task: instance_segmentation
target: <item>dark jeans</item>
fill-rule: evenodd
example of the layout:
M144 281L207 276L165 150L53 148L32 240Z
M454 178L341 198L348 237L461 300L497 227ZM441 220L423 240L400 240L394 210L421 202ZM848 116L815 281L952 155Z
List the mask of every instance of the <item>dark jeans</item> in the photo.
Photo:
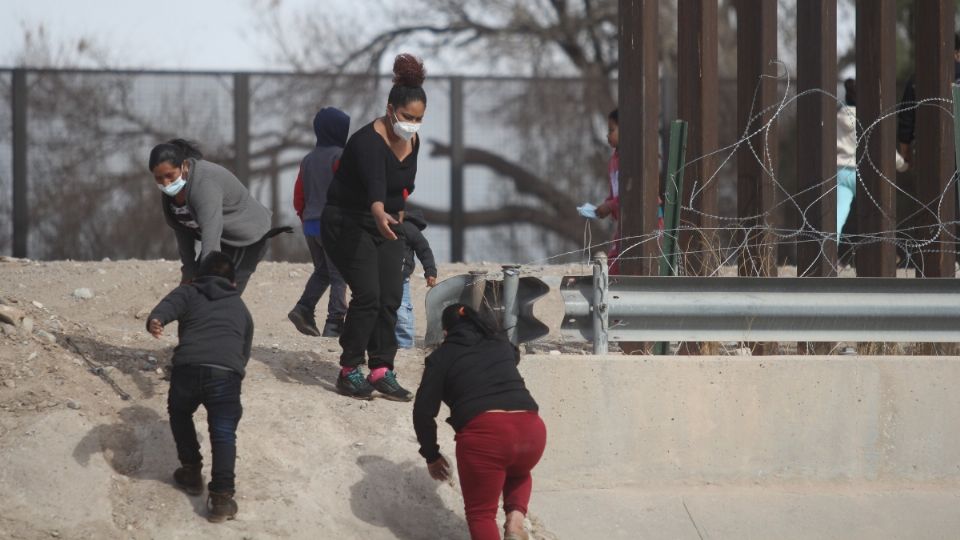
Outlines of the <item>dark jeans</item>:
M297 304L312 314L328 286L331 288L327 306L327 321L342 321L347 311L346 298L346 283L324 249L321 238L314 236L305 236L306 241L312 257L314 269Z
M234 371L202 366L187 365L174 367L171 378L168 400L170 423L180 462L185 465L203 463L192 415L202 403L207 412L209 436L213 453L211 479L207 489L213 492L233 492L235 488L236 430L242 415L242 407L240 399L242 377Z
M372 216L367 212L351 212L327 205L322 217L322 241L329 255L351 289L351 298L339 342L343 350L340 359L340 366L353 367L363 364L366 351L371 369L379 367L393 368L397 347L395 332L398 309L402 300L403 280L402 269L405 250L405 241L401 226L393 229L398 236L398 240L387 240L379 233Z
M257 242L248 246L240 247L231 246L221 243L221 251L231 259L235 267L235 271L237 290L242 294L250 278L255 271L259 262L263 259L266 253L268 237L265 237Z

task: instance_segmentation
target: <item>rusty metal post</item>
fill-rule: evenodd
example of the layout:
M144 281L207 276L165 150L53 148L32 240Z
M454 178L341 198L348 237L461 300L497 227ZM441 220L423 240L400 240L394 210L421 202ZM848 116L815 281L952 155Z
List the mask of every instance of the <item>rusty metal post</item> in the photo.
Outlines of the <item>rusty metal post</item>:
M916 169L918 199L926 206L919 217L922 237L936 240L922 251L923 275L927 277L954 277L956 255L954 246L955 194L956 184L953 180L955 165L951 149L953 138L951 119L939 101L920 106L916 112ZM949 100L954 76L953 44L954 38L953 26L955 9L953 0L925 0L916 2L916 20L915 75L917 100L936 98Z
M11 92L12 134L12 204L12 256L23 258L28 257L29 219L28 146L28 130L27 126L28 118L28 97L27 74L26 69L16 69L12 71Z
M657 247L655 242L647 241L631 249L637 242L648 237L657 230L657 217L659 178L658 147L659 110L658 35L658 0L619 0L619 88L620 140L619 149L620 161L619 184L622 215L619 225L622 239L621 251L629 249L619 264L624 274L653 275L657 272Z
M245 73L234 73L233 78L234 131L234 172L237 177L244 185L249 187L250 175L250 75Z
M857 94L857 122L865 129L871 129L869 136L857 149L858 160L861 164L856 196L857 204L857 222L859 235L870 235L869 241L863 241L856 253L857 276L878 277L894 277L896 272L896 255L894 242L896 222L895 177L895 118L891 116L878 123L881 116L892 111L896 103L895 68L896 0L860 0L856 12L856 67L858 83Z
M797 249L798 276L835 276L837 261L836 226L837 124L837 103L832 97L816 91L797 100L797 137L802 143L797 145L798 204L805 220ZM836 23L837 0L806 0L797 4L797 38L798 94L815 89L834 89L837 79Z
M687 274L706 275L713 271L719 262L712 254L718 253L716 235L718 208L718 178L706 183L716 173L717 161L715 156L701 158L717 150L718 142L718 9L716 0L688 0L678 2L678 118L688 122L687 155L689 159L699 159L686 169L682 205L696 211L682 210L680 223L690 225L693 229L686 228L680 232L680 250L684 255Z
M756 132L738 151L737 159L738 179L738 211L746 237L744 244L745 250L739 261L739 275L773 276L777 275L775 237L769 229L778 225L775 215L766 213L773 211L776 199L771 174L776 174L778 162L777 156L778 136L775 124L768 125L774 113L769 107L776 103L778 66L772 62L777 59L777 0L737 0L737 106L738 128L741 137Z

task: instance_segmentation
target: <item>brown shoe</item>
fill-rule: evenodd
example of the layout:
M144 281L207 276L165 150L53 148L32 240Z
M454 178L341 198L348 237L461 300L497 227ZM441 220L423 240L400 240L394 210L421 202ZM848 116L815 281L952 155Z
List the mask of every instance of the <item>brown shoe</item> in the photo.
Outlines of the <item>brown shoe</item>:
M188 464L176 469L173 475L176 485L188 494L195 496L203 493L204 485L202 470L202 463L196 464Z
M210 492L207 504L208 510L208 521L215 523L220 523L225 521L234 519L239 507L234 499L234 492L224 492L220 493L214 492Z

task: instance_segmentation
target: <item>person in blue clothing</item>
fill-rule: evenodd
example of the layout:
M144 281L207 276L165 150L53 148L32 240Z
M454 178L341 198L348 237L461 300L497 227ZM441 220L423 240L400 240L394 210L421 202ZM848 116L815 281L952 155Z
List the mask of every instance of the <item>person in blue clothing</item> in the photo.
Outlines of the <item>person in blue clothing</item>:
M415 319L410 290L410 279L416 266L415 257L419 259L424 270L424 277L428 287L432 287L436 284L437 276L437 269L433 254L428 242L421 231L426 228L426 223L421 212L414 210L405 212L405 219L402 224L405 233L406 247L403 269L403 294L401 304L397 312L397 321L396 332L397 344L399 348L413 348L415 344L414 336L415 330Z
M339 161L349 133L350 116L335 108L322 108L316 115L313 124L317 140L315 148L302 159L294 191L294 207L303 224L303 231L313 261L314 269L299 300L288 314L290 320L301 333L312 336L339 337L347 310L346 297L346 283L327 253L322 242L320 220L327 201L327 192L339 166ZM317 328L315 316L316 306L329 285L330 289L326 320L322 332Z

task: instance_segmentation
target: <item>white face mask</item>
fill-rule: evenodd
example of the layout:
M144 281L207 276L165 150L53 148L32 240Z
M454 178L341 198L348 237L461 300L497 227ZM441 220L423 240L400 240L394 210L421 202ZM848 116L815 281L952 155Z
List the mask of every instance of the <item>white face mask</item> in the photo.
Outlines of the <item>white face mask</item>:
M394 117L395 121L393 125L393 130L395 134L405 140L409 140L416 134L420 127L421 123L405 122L401 122L394 112Z
M165 186L157 183L157 187L165 194L171 197L176 196L182 189L186 184L185 179L181 176L176 180Z

